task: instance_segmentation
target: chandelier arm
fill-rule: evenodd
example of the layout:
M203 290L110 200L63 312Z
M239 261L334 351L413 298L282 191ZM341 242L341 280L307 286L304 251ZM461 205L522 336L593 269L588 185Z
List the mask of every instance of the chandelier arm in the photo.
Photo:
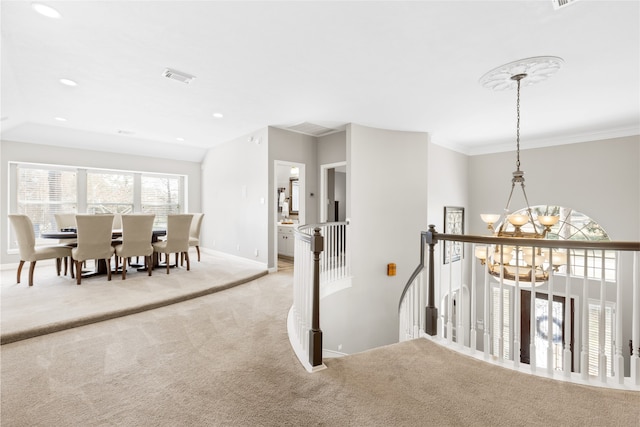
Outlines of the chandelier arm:
M523 183L521 183L521 186L527 208L527 213L532 224L534 228L535 233L538 234L542 234L542 233L538 231L538 227L537 227L532 215L532 211L526 194L525 187Z
M504 218L502 222L498 231L498 235L502 232L506 222L507 222L507 218L509 213L510 204L515 186L515 181L512 181L512 185L508 200L504 210Z

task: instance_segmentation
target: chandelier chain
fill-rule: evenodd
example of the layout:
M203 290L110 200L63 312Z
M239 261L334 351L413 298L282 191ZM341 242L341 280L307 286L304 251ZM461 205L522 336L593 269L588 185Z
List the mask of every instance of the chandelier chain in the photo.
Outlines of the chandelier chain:
M521 77L515 80L517 80L517 160L516 164L518 172L520 169L520 89Z

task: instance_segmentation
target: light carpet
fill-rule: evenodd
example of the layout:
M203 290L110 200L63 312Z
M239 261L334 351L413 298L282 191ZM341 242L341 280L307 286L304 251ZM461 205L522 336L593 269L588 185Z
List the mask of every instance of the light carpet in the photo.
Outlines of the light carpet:
M297 360L289 344L286 329L286 316L292 301L291 271L268 275L231 289L161 308L1 346L2 426L453 426L638 426L640 422L640 394L557 382L486 364L423 339L392 345L341 358L326 360L327 369L310 375Z
M53 261L37 262L34 278L34 286L28 287L28 262L23 270L21 284L16 284L16 268L5 268L0 273L0 293L1 303L0 326L0 343L5 344L19 340L160 307L233 287L267 274L266 267L254 262L216 252L202 251L201 262L192 261L190 272L183 268L171 268L169 275L164 268L155 269L150 278L146 271L140 272L133 268L128 269L126 280L122 280L120 274L113 274L110 282L105 275L83 279L80 286L69 276L56 276Z

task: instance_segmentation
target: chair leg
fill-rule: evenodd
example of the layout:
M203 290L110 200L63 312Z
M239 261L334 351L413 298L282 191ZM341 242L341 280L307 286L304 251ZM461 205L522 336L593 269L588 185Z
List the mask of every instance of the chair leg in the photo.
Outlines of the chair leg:
M148 271L148 275L150 276L152 275L153 263L152 256L145 256L145 261L147 264Z
M127 261L127 257L123 257L122 266L122 280L125 280L126 278ZM116 255L116 272L117 270L117 266L118 262L117 261L118 257Z
M75 262L76 272L76 277L77 285L80 285L81 283L82 271L82 261L77 261Z
M18 267L17 272L17 281L18 285L20 283L21 273L23 266L25 262L24 260L21 260Z
M36 262L37 261L32 261L31 263L30 261L29 276L29 286L33 286L33 278Z
M59 276L61 275L61 271L62 259L60 258L56 258L56 265L57 275Z
M108 281L111 281L111 259L109 258L110 259L105 259L106 266L107 270L107 273Z
M188 251L186 252L184 252L185 257L187 264L187 271L191 270L190 269L190 260Z
M68 257L64 257L64 274L66 277L68 270Z
M199 263L201 259L200 256L200 251L199 246L196 246L198 261Z
M165 255L166 273L169 274L170 274L170 255L171 254L167 253Z

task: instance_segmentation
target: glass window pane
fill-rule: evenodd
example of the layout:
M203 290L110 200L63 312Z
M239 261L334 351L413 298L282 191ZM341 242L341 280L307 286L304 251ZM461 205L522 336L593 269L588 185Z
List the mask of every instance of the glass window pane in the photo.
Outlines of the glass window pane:
M166 228L167 224L167 215L180 213L180 179L176 176L161 176L143 175L141 179L141 204L143 213L152 213L156 215L154 223L154 227L159 228Z
M64 212L77 212L77 185L76 172L72 170L39 168L24 165L17 167L17 212L28 215L33 223L37 244L42 243L39 236L41 232L56 231L55 213ZM9 249L17 249L17 243L11 229L9 245Z
M134 180L132 174L100 172L93 172L91 171L87 173L87 213L129 213L133 212L133 196Z

